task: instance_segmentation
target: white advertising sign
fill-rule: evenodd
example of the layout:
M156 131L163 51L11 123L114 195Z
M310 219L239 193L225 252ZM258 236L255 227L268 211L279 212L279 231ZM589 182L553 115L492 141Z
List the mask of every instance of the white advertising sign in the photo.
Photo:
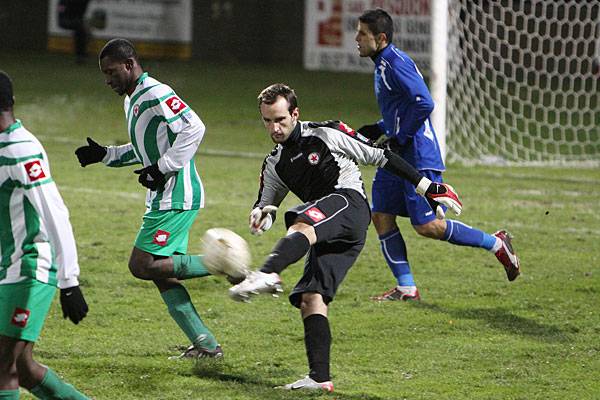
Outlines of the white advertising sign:
M152 45L160 46L164 45L173 46L185 46L191 48L192 36L192 19L193 5L192 0L90 0L85 17L89 22L92 38L97 41L120 37L126 38L149 47L145 49L150 53L157 50L161 51L162 47L152 47ZM63 39L71 38L72 32L59 27L57 12L58 0L49 0L48 28L49 36L49 48L59 50L66 45Z
M356 43L354 39L358 22L358 17L367 9L382 8L390 14L394 22L394 34L393 41L396 46L411 56L424 74L428 75L430 68L430 52L431 46L430 29L431 11L430 2L435 0L305 0L305 26L304 67L311 70L355 71L373 72L373 62L368 58L359 57Z

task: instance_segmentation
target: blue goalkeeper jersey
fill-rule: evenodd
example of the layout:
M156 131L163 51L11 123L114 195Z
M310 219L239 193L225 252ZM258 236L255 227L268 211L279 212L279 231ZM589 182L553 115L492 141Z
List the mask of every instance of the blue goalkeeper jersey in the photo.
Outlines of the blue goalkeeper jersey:
M379 53L375 59L374 83L376 96L382 117L378 123L387 136L396 140L400 146L399 154L419 170L430 170L445 171L438 142L429 117L434 107L432 98L421 74L413 60L405 53L401 51L391 43Z

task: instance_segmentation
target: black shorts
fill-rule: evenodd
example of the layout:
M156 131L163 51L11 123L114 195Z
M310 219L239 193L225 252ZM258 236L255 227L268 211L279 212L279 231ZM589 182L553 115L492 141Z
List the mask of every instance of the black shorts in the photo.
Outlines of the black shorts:
M289 299L293 306L300 307L302 293L311 292L320 293L326 305L332 301L339 286L349 270L356 260L365 243L366 235L371 216L370 209L366 200L358 191L349 190L339 190L316 201L305 203L286 212L285 217L287 227L291 226L298 217L314 227L317 241L310 249L306 258L304 271L303 275L290 294Z

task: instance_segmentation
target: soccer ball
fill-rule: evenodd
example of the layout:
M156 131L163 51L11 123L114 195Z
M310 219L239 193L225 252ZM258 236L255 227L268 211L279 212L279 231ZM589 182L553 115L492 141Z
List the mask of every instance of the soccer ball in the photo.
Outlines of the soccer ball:
M247 242L233 231L223 228L213 228L206 231L202 239L202 243L203 263L208 271L214 275L226 275L231 278L242 280L246 277L249 272L249 267L251 260L251 256Z

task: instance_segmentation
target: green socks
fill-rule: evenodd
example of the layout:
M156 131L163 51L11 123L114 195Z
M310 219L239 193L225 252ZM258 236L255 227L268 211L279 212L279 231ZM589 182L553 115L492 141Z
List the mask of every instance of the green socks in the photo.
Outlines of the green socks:
M168 308L169 313L193 344L203 347L209 350L214 350L218 344L214 336L203 323L200 317L192 303L187 290L182 286L178 286L161 293L161 295Z
M16 390L0 390L0 400L18 400L19 398L19 389L14 389Z
M71 385L63 381L49 368L48 369L41 383L30 389L30 392L38 398L44 400L64 399L65 400L88 400L90 399L78 391Z
M172 255L174 269L174 273L177 279L186 279L206 276L210 274L205 267L202 262L202 257L197 255Z

